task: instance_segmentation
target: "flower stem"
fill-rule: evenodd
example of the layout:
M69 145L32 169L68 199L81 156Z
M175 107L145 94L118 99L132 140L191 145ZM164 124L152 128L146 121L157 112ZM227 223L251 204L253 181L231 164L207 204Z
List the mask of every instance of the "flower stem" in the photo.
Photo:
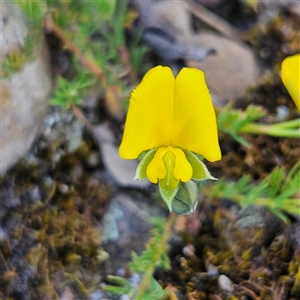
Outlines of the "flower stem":
M149 285L152 276L155 269L156 261L158 261L159 260L162 253L161 252L157 252L154 259L153 260L153 264L147 269L143 278L141 282L138 287L138 289L136 295L133 299L140 300L144 300L143 295ZM172 227L174 223L175 219L175 214L171 213L163 233L162 239L160 242L161 247L162 251L166 251L163 249L166 249L166 245L170 236Z
M65 47L73 53L88 70L98 78L100 82L104 85L106 84L106 79L103 74L102 70L100 68L96 63L96 62L90 60L85 57L72 41L72 40L67 37L67 33L63 30L54 24L53 19L52 21L51 15L49 15L45 18L45 22L44 24L47 31L52 32L59 38L63 41Z
M273 125L272 126L283 129L288 128L299 128L300 126L300 118L296 118L298 119L295 119L288 121L277 123Z
M267 125L263 124L255 123L246 124L245 126L240 129L240 133L262 134L266 134L272 136L279 137L298 138L300 137L300 133L299 129L286 129L288 128L295 127L293 126L299 125L299 120L293 120L291 121L285 122L277 124L271 125ZM298 123L295 122L297 121ZM286 124L283 123L288 123Z

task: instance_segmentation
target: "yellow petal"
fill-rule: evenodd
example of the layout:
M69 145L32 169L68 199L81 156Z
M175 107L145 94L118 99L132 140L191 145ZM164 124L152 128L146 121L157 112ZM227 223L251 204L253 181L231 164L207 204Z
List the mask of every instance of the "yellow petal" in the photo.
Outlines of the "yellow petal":
M181 180L182 182L186 182L190 180L192 177L193 172L191 164L189 162L186 157L184 153L181 149L177 148L172 148L172 150L171 150L175 155L176 158L174 171L173 171L175 178Z
M119 149L120 156L124 159L135 159L143 151L162 146L168 146L170 141L170 137L174 91L175 79L170 68L159 66L150 70L144 77L140 85L133 91L131 95L127 117L124 130L123 139Z
M180 181L185 182L189 181L192 177L193 171L191 166L184 153L181 149L169 147L162 147L157 150L153 158L149 164L146 171L147 176L149 180L153 183L157 183L159 179L161 187L168 190L177 188Z
M221 159L221 153L218 141L216 118L211 96L205 82L204 73L198 69L190 68L183 68L176 78L175 85L174 105L173 108L172 130L171 146L180 148L200 154L210 161L216 161Z
M166 177L167 172L164 164L163 157L169 150L167 148L163 147L157 150L154 156L154 157L149 164L146 171L146 174L150 182L155 183L159 182L158 181L158 179L162 179Z
M290 56L283 60L281 68L282 68L282 80L284 84L295 103L299 111L300 109L300 54L295 54L297 55Z

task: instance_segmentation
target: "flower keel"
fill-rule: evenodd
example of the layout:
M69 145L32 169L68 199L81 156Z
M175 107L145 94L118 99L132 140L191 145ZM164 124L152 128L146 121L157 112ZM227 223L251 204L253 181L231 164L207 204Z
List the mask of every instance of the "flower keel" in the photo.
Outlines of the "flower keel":
M176 189L180 181L185 182L190 180L193 172L190 164L186 158L184 152L180 149L169 146L167 147L162 147L158 149L153 158L149 164L146 173L148 178L152 183L156 183L159 181L160 186L164 189L171 190Z

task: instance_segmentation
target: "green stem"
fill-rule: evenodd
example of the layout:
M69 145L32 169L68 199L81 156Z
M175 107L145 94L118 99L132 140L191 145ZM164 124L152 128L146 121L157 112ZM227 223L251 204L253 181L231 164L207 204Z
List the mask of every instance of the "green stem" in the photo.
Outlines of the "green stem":
M280 122L272 125L272 126L283 129L292 128L299 128L300 126L300 118L296 118L298 119L289 120L291 121Z
M272 200L269 198L260 197L256 198L254 203L252 204L266 206L270 206L269 203L272 203ZM237 194L235 195L231 195L230 198L231 199L241 204L241 203L245 197L245 196L241 194ZM284 202L286 205L293 204L296 202L294 201L299 201L299 199L293 198L287 198L289 199L285 199ZM214 195L214 197L220 198L224 197L223 196L221 192L219 193Z
M240 133L263 134L266 134L271 136L282 137L295 138L299 138L300 136L300 131L297 129L281 129L283 128L275 125L268 125L256 123L251 123L246 125L239 130Z
M155 269L156 262L160 259L161 253L162 252L158 252L153 260L153 264L147 269L143 278L139 286L138 287L137 293L134 299L139 300L144 300L143 295L145 291L149 285L151 278ZM165 251L168 240L171 232L172 226L175 220L175 214L171 213L165 228L161 242L161 247L162 251Z

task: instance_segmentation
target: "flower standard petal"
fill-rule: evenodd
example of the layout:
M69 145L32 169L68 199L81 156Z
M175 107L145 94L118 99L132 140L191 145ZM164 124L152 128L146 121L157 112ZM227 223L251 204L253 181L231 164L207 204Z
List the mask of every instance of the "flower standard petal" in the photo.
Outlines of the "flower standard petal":
M295 54L297 55L290 56L284 59L282 63L282 80L285 86L295 103L299 111L300 109L300 54Z
M171 146L194 152L202 155L211 162L216 161L221 159L221 153L218 141L216 118L211 96L205 82L204 73L198 69L190 68L183 68L177 76L175 83L175 90L173 112Z
M175 79L170 68L159 66L150 70L144 77L140 85L133 91L131 95L127 117L124 130L123 139L119 149L120 156L125 159L135 159L142 151L161 146L167 146L170 141L172 116L174 93Z

